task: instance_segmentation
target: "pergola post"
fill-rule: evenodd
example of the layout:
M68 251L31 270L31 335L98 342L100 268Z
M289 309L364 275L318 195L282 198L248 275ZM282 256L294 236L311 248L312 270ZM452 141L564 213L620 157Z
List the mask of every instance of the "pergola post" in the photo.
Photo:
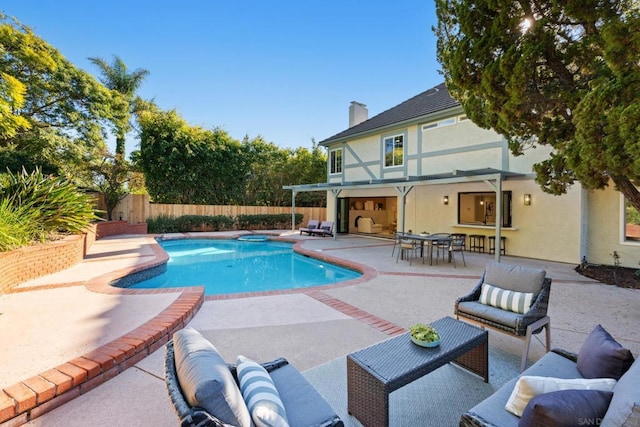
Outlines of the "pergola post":
M402 228L401 226L402 234L406 233L405 232L405 224L406 218L405 213L406 201L406 197L408 193L412 190L413 186L397 186L399 187L395 187L396 191L401 195L402 204L401 202L401 211L402 209L401 215L402 223L401 221Z
M291 215L292 223L292 231L295 231L295 206L296 208L295 202L297 191L293 190L292 191L292 211Z
M503 203L502 186L502 175L497 176L495 182L495 186L490 180L485 180L485 183L489 186L495 191L496 195L496 218L495 229L494 254L494 258L496 262L500 262L501 254L501 234L503 218L502 217L502 207Z
M338 189L332 189L331 192L333 196L333 203L336 214L334 221L333 236L333 240L337 240L337 231L338 225L337 208L338 206L337 199L342 190Z

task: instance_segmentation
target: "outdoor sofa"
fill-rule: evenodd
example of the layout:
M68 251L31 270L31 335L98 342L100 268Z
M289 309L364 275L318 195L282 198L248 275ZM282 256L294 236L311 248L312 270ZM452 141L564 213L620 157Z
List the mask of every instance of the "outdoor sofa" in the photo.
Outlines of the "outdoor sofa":
M343 423L326 401L304 377L284 357L259 365L242 356L238 357L239 365L227 364L214 346L195 329L188 327L175 333L172 340L166 346L165 369L165 380L169 396L182 427L195 426L201 427L212 426L219 427L265 425L265 416L267 424L281 425L273 421L283 414L277 411L283 408L286 414L283 416L291 427L344 427ZM262 388L257 402L251 400L250 395L244 396L247 389L240 386L239 371L241 377L247 373L243 380L250 382L257 375L263 375L261 385L271 389ZM255 423L255 416L262 417L263 423ZM245 370L240 364L248 364L250 368ZM262 371L259 366L263 367L267 372Z
M516 426L523 427L540 426L597 425L603 427L621 427L640 426L640 362L634 359L630 351L624 348L598 324L589 335L578 354L556 349L546 354L519 376L507 383L486 399L462 415L460 422L461 427L503 427ZM516 409L522 410L521 418L506 410L508 403L511 410Z

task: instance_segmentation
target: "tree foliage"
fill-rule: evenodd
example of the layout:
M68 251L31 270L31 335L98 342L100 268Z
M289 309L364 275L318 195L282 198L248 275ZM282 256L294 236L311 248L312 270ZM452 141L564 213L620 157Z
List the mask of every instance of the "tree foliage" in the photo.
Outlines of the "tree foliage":
M128 104L128 108L122 116L116 116L113 121L116 139L115 158L117 162L123 162L126 154L125 143L127 133L131 130L130 119L135 104L136 92L149 74L148 70L139 68L130 72L122 59L115 54L111 65L101 58L89 58L100 70L103 76L102 83L108 88L122 95Z
M322 182L326 176L326 156L315 143L311 152L305 148L284 149L259 137L252 139L246 137L241 144L220 129L208 130L191 126L174 111L164 112L153 106L145 106L139 114L138 122L141 129L141 150L132 154L132 159L144 174L148 191L154 201L165 203L231 204L285 206L291 205L291 191L281 188L288 185ZM300 194L296 202L300 206L324 206L326 195L322 192Z
M123 118L127 110L127 104L120 94L106 88L89 74L77 68L55 49L28 28L0 13L0 107L2 122L0 129L0 148L15 155L15 159L30 157L33 163L42 162L56 165L61 173L75 178L79 171L78 167L98 157L104 148L104 125L112 120Z
M640 178L640 22L638 3L633 0L602 1L564 0L525 1L499 0L436 0L438 47L438 58L442 65L448 89L462 103L468 116L478 125L496 130L507 138L511 150L516 156L532 145L539 144L552 146L552 156L534 166L538 182L544 191L554 194L563 194L577 180L590 190L604 188L611 180L636 208L640 208L640 195L634 185Z
M243 158L240 144L220 129L208 130L191 126L174 111L147 111L141 112L138 120L141 130L140 152L138 157L138 164L145 175L147 188L151 197L157 202L164 203L217 204L236 204L241 198L249 168Z
M126 158L126 149L125 144L127 135L132 129L131 119L134 112L141 105L149 105L136 96L136 92L150 72L140 68L130 72L122 59L114 54L113 62L108 63L102 58L89 58L92 63L98 67L102 75L102 83L109 89L118 93L127 104L127 107L122 114L112 116L111 121L116 139L115 156L105 153L101 162L97 163L90 168L94 176L94 182L98 190L102 192L107 210L107 220L113 220L113 211L117 205L130 191L132 187L125 185L131 182L135 172Z

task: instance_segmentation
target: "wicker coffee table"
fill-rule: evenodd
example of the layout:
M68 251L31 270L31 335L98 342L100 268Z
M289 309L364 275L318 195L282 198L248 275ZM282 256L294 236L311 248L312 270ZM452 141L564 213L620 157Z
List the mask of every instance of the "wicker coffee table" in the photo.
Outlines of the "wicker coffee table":
M409 332L350 354L347 358L348 412L359 420L364 426L389 426L389 394L444 365L449 362L453 362L478 375L488 382L488 335L487 331L448 316L431 323L441 336L440 346L433 348L424 348L411 343Z

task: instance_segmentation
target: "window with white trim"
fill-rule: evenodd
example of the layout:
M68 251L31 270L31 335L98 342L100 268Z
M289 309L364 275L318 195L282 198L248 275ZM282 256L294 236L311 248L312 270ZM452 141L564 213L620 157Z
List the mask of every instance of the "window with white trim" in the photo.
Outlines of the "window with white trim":
M343 167L343 150L341 149L330 150L330 174L338 174L342 173Z
M635 207L630 204L628 200L622 196L624 202L623 205L623 217L624 230L623 231L624 241L629 242L640 242L640 213Z
M483 225L495 226L496 222L497 209L496 202L496 192L460 192L458 195L458 224ZM512 191L502 191L502 227L512 227Z
M440 127L449 126L454 124L459 123L468 119L466 115L461 115L456 117L452 117L434 122L429 123L422 125L422 130L424 131Z
M403 166L403 161L404 147L403 145L404 135L397 135L384 138L384 166L386 167Z

